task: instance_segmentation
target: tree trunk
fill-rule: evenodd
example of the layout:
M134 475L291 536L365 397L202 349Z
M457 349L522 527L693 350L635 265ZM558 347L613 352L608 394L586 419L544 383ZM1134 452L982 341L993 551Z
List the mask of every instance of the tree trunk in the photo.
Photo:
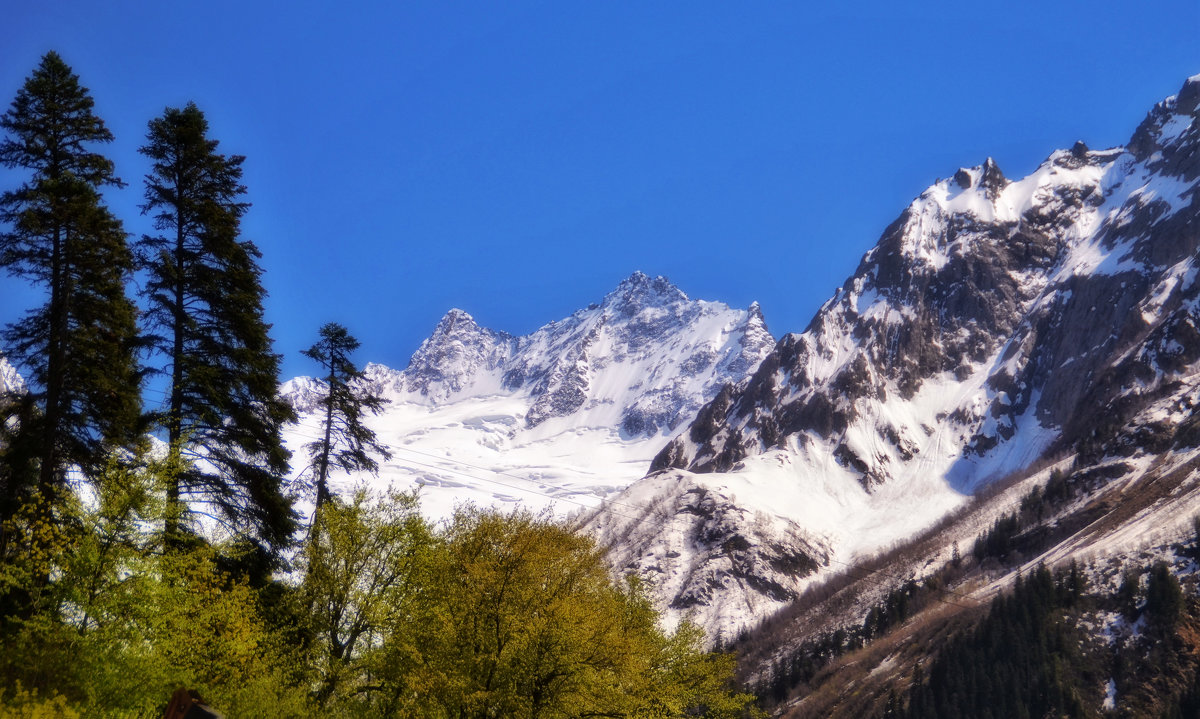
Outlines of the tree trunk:
M173 319L172 375L170 401L167 422L169 447L172 454L166 494L166 512L164 524L164 546L171 550L181 545L180 529L183 512L179 474L183 468L182 455L183 375L185 313L184 308L184 247L185 241L184 222L181 211L177 209L176 213L175 282L172 312ZM181 205L177 197L177 208Z
M321 454L317 467L316 490L316 511L330 498L327 482L331 442L334 405L333 392L336 379L336 371L331 360L330 365L330 374L327 381L327 388L325 430Z
M67 304L64 295L64 260L63 233L61 227L55 227L51 261L50 302L45 412L40 457L39 492L48 504L54 499L58 459L56 451L61 417L60 407L63 379Z

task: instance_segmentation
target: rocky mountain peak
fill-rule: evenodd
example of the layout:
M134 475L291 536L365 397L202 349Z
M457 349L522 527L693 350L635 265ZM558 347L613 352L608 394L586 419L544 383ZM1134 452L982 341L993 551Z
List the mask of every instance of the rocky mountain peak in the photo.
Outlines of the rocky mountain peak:
M365 382L394 401L441 406L469 398L508 396L522 400L527 408L514 420L530 430L556 418L619 431L624 438L648 437L675 429L728 383L743 380L775 345L757 302L747 310L735 310L722 303L693 300L665 278L634 271L599 303L519 337L481 327L468 312L454 308L444 315L401 372L376 364L367 365ZM285 386L299 408L311 405L309 386L299 378Z
M1181 177L1189 182L1200 175L1200 121L1200 75L1188 78L1177 95L1166 98L1152 109L1135 131L1127 147L1136 160L1147 162L1150 169L1160 174Z
M460 309L452 308L440 319L434 331L433 336L459 336L480 333L482 329L470 314Z
M631 317L647 308L668 306L688 301L688 296L663 276L650 277L641 271L635 271L632 275L621 282L616 289L607 295L600 306L610 311L617 317Z
M1195 115L1200 105L1200 74L1188 78L1176 97L1176 112L1183 114Z
M989 199L995 200L1003 190L1009 183L992 157L988 157L981 169L980 185Z
M996 200L1004 189L1010 184L992 157L988 157L982 165L971 168L960 168L953 177L955 184L962 190L979 190L990 200Z
M766 328L766 322L760 305L758 301L752 301L747 310L748 314L747 323L760 325Z
M433 401L446 400L468 389L480 371L496 368L511 351L512 336L479 326L470 314L458 309L451 309L441 318L430 337L426 339L412 356L408 366L396 382L395 389L424 396Z

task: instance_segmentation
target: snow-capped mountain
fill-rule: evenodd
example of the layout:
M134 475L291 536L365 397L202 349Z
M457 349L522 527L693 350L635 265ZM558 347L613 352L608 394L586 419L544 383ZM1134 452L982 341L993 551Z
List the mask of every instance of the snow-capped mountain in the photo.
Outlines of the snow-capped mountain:
M991 159L934 184L911 203L802 333L784 336L749 380L721 392L654 458L653 473L613 500L616 508L653 496L664 515L654 523L637 522L623 508L600 511L587 525L613 544L620 565L660 578L661 601L679 614L690 610L712 630L731 632L789 600L814 577L917 532L964 503L976 489L1047 458L1073 456L1082 466L1112 455L1164 452L1198 443L1191 412L1200 399L1200 294L1196 253L1200 243L1200 80L1199 75L1153 109L1125 147L1093 152L1082 143L1054 153L1028 177L1011 182ZM712 544L685 497L697 493L717 499L727 520L720 546ZM812 548L785 572L771 559L788 536L791 546Z
M405 487L423 483L423 505L432 516L446 516L456 502L470 500L478 503L517 502L565 513L590 505L644 475L652 457L723 385L743 381L775 344L756 303L746 310L732 309L722 303L691 299L663 277L651 278L639 272L630 276L600 302L521 337L480 327L464 310L449 310L402 371L372 363L364 370L368 381L390 404L372 423L381 440L395 450L393 459L382 467L380 481ZM304 417L288 439L293 452L315 435L316 419L312 414L323 392L319 381L302 377L287 382L282 389Z
M24 391L26 386L23 379L17 370L8 361L4 356L0 355L0 396L12 393L20 393Z

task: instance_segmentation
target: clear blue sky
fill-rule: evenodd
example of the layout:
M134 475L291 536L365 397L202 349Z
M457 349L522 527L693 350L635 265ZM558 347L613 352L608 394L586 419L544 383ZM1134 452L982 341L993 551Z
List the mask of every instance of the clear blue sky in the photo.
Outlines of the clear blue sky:
M251 209L244 230L263 249L269 318L288 376L310 371L300 351L324 321L341 321L363 341L360 358L401 367L447 308L460 306L489 327L522 334L597 300L634 270L666 275L690 295L743 307L758 299L774 334L800 330L906 204L934 180L993 156L1010 178L1027 174L1050 152L1081 139L1096 148L1124 143L1149 108L1200 70L1200 3L1069 2L831 4L700 2L196 2L56 0L8 3L0 29L0 105L6 106L45 51L56 49L80 75L117 140L107 149L129 187L108 197L132 234L149 230L137 211L146 164L136 152L151 117L193 99L206 113L224 152L244 154ZM0 277L0 321L11 321L32 298L13 278Z

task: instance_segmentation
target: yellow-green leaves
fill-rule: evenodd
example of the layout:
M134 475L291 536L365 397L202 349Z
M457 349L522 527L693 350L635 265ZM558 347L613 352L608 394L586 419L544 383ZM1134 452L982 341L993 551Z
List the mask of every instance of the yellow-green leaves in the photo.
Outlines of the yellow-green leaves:
M752 698L729 693L732 658L706 655L701 630L688 624L672 635L659 629L656 613L636 582L623 586L613 581L594 543L545 516L463 508L437 533L420 523L407 497L391 495L374 504L359 492L349 503L331 503L318 519L320 540L306 551L312 559L306 578L306 596L312 597L319 641L325 649L321 695L327 706L368 716L435 717L584 717L744 716Z
M382 645L390 627L396 626L413 613L413 604L425 598L433 539L432 530L417 511L415 495L394 493L371 499L361 489L347 501L335 499L323 504L317 511L308 541L303 548L304 578L301 593L318 647L315 657L318 685L314 693L321 704L327 704L342 690L353 698L361 695L360 689L370 683L364 657L374 647Z
M84 499L70 498L48 514L33 505L22 515L21 533L47 533L37 542L46 552L0 563L0 581L36 596L35 611L22 620L9 616L1 626L7 656L0 656L0 675L10 687L19 682L29 691L0 697L0 712L10 711L112 716L155 716L176 687L195 689L227 716L444 717L739 717L751 715L751 697L731 693L732 658L703 652L703 632L689 623L666 634L639 581L615 582L593 542L547 516L461 508L447 524L435 528L420 516L415 495L394 493L373 496L363 491L324 503L295 559L292 575L272 581L239 572L235 545L196 542L164 551L160 530L166 503L156 474L170 468L132 469L115 465Z

